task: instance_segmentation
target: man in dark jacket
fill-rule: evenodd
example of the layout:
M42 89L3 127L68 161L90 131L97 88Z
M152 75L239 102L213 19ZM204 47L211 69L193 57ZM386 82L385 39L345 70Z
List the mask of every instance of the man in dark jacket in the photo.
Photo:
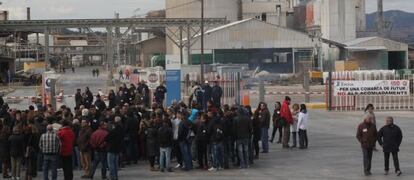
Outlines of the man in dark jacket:
M154 94L156 102L159 105L163 105L164 99L165 99L165 95L167 92L167 88L162 84L158 86L155 91Z
M90 92L89 87L86 87L85 92L86 95L85 102L84 101L85 108L89 109L91 106L93 102L93 95L91 91Z
M212 94L212 90L211 86L210 86L208 81L205 81L205 83L203 87L202 88L204 92L203 97L203 109L206 110L207 108L207 103L210 99L211 101Z
M173 141L173 134L172 129L169 125L167 121L164 121L162 126L158 129L158 135L160 150L160 163L159 161L160 167L160 171L163 172L166 170L170 172L172 172L170 164L170 159Z
M123 129L121 125L121 117L117 116L116 118L115 116L115 128L110 131L105 140L107 142L108 148L108 166L110 173L110 179L113 180L118 180L118 165L119 153L121 152L122 148L123 133Z
M388 175L389 169L389 161L390 153L392 153L394 164L396 174L399 176L402 174L401 169L400 171L398 156L399 148L401 144L403 136L401 130L398 126L393 123L393 118L391 117L387 117L386 120L386 125L379 130L378 135L378 140L379 144L383 147L385 166L385 175Z
M209 116L210 117L214 117L210 119L212 121L209 128L210 140L212 145L213 151L213 167L208 170L211 171L216 171L224 167L224 148L223 143L225 135L225 131L224 124L221 118L214 114L212 115L211 116L212 112L208 112Z
M221 106L221 98L223 94L223 90L222 89L219 85L217 81L214 84L214 85L212 89L212 99L214 103L215 107L220 108Z
M368 114L365 118L364 120L358 127L356 136L361 145L363 154L364 168L364 172L366 176L368 176L372 175L370 171L371 171L371 165L373 149L375 145L377 138L377 132L376 127L372 122L373 115Z
M192 140L188 137L191 137L191 122L188 121L185 117L184 112L180 111L177 114L177 119L179 119L182 121L179 123L178 132L178 140L183 160L184 166L184 170L188 171L192 169L193 163L192 165L191 145Z
M245 111L240 106L237 113L237 117L234 119L233 126L233 131L236 138L237 147L240 163L240 167L242 168L246 168L248 167L249 159L249 151L248 147L250 138L250 136L252 133L252 123L249 117Z
M99 94L96 96L96 100L94 104L97 109L102 112L102 111L106 110L106 106L107 107L104 101L102 100L100 95Z
M77 89L77 91L75 95L75 100L76 108L79 108L82 103L83 97L82 99L81 89Z

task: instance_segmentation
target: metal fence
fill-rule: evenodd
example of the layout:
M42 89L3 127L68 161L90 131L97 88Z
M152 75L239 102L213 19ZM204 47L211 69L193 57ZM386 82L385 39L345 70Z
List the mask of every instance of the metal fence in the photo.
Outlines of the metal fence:
M243 88L243 82L238 75L238 73L232 72L220 73L212 72L210 73L206 73L204 77L205 81L208 81L211 86L213 86L214 82L218 82L218 85L222 88L223 92L222 101L221 99L222 104L229 104L231 105L240 102L241 97L244 93ZM182 82L181 90L182 90L182 98L188 100L191 92L190 91L193 82L200 82L200 73L188 73ZM189 101L184 101L187 102Z
M367 104L373 104L376 110L414 110L414 86L413 88L414 75L412 74L407 75L397 74L393 71L345 71L341 72L332 72L332 80L353 80L357 81L372 80L409 80L410 84L410 96L383 96L385 95L371 96L358 95L356 96L337 96L331 95L332 101L332 110L339 111L364 110ZM326 83L326 101L327 107L329 104L329 95L328 91L329 87L329 83ZM334 84L331 84L333 90Z

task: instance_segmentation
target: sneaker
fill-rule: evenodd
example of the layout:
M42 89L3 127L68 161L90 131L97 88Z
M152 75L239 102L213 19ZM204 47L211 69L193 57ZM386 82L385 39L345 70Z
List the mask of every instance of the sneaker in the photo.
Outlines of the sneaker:
M401 176L402 172L399 170L396 172L397 176Z
M210 169L207 170L211 172L217 171L217 169L213 167L212 166Z
M176 169L181 168L181 165L179 164L177 164L175 168Z

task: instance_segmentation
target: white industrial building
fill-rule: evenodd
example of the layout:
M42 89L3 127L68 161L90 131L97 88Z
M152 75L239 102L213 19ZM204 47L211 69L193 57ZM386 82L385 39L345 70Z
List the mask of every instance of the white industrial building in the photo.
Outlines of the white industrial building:
M250 68L260 67L260 69L275 73L296 73L313 65L313 59L315 42L305 33L264 22L254 18L234 22L212 29L205 32L205 40L204 44L205 54L204 59L207 64L249 64ZM191 62L184 62L184 64L200 64L200 47L199 34L195 38L196 43L191 47Z
M296 73L300 67L296 67L301 58L306 60L309 68L323 70L324 65L330 60L342 60L357 59L364 63L360 63L362 69L380 68L376 66L366 66L369 62L374 63L385 62L384 57L387 56L387 63L396 58L400 65L396 66L382 66L382 69L393 68L405 68L408 57L408 51L405 44L400 43L401 48L397 50L387 47L391 42L397 44L399 42L383 39L374 41L370 40L370 46L380 46L385 48L374 50L382 53L387 52L381 60L375 61L365 55L372 53L371 47L366 50L359 49L357 53L351 44L362 40L357 38L357 32L362 32L366 30L365 9L365 0L224 0L207 0L205 4L205 18L227 18L230 24L219 27L207 27L205 39L205 58L207 63L248 63L252 66L260 66L264 69L269 68L270 72L287 73ZM201 1L184 0L166 0L166 18L200 18ZM200 58L200 44L198 40L193 46L184 48L183 59L183 64L197 64ZM166 39L166 56L178 58L180 54L180 50L171 40ZM279 64L279 59L287 55L287 65ZM270 66L263 62L276 63L278 65ZM300 31L292 30L293 28Z

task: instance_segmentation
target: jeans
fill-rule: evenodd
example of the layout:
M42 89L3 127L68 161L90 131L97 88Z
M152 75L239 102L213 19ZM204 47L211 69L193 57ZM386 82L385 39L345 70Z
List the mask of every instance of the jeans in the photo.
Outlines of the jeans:
M184 164L185 171L186 170L191 170L192 168L192 163L191 148L191 144L189 144L189 143L185 141L182 141L179 143L182 156Z
M171 147L160 147L160 157L159 161L160 166L160 170L170 169L171 167L170 168L171 154Z
M11 157L11 163L12 177L20 177L21 171L21 167L22 157Z
M244 138L246 139L239 139L235 142L237 142L237 147L240 164L240 167L245 168L247 168L249 163L249 138Z
M308 146L308 142L307 131L305 130L299 129L299 133L298 131L299 137L299 146L302 148L307 148Z
M290 124L286 124L283 128L283 139L282 141L283 147L289 147L290 133Z
M43 179L45 180L49 180L48 173L49 175L49 170L51 170L52 176L52 180L57 180L57 162L58 156L56 155L43 155Z
M91 171L90 177L93 177L95 173L97 167L100 162L101 164L101 174L102 178L106 178L107 162L107 153L105 152L94 152L94 158L93 165Z
M117 180L118 178L118 167L119 155L116 153L108 153L107 158L108 165L110 173L110 179L113 180Z
M392 152L392 155L395 169L396 173L398 171L400 171L399 161L398 156L398 152ZM385 171L389 171L389 160L391 152L384 152L384 158L385 164L384 162L385 167Z
M373 148L362 148L363 155L363 159L364 171L366 173L370 173L371 169L371 164L373 152Z
M216 142L212 144L213 146L213 167L216 168L222 168L224 164L223 153L224 155L224 150L223 143L219 142Z
M297 132L291 132L292 136L292 141L293 145L291 146L296 147L297 145Z
M90 175L91 158L91 152L87 152L88 151L84 152L80 152L80 156L82 168L84 171L84 175L86 175L86 176Z
M198 159L198 163L200 167L204 167L208 166L207 151L207 146L208 142L204 141L197 141L197 151Z
M261 128L261 138L262 148L263 152L268 152L269 149L268 142L269 144L268 140L269 142L268 132L268 128Z
M274 139L277 131L279 131L279 135L278 142L280 143L282 140L282 127L278 126L280 127L276 127L274 124L273 127L271 139L271 141L272 143Z
M73 149L72 161L72 163L73 161L72 166L75 170L76 168L80 169L81 168L80 157L80 152L78 147L76 145Z
M126 152L127 156L127 163L130 163L130 161L137 162L138 158L137 156L138 152L137 143L135 142L137 142L136 138L129 138L129 140L127 142Z
M67 180L72 180L73 178L73 165L72 167L73 163L72 156L61 156L62 162L62 167L64 174L64 179Z
M182 162L183 161L182 154L180 148L180 143L176 140L174 140L173 143L173 148L172 152L175 156L178 164L183 165Z

